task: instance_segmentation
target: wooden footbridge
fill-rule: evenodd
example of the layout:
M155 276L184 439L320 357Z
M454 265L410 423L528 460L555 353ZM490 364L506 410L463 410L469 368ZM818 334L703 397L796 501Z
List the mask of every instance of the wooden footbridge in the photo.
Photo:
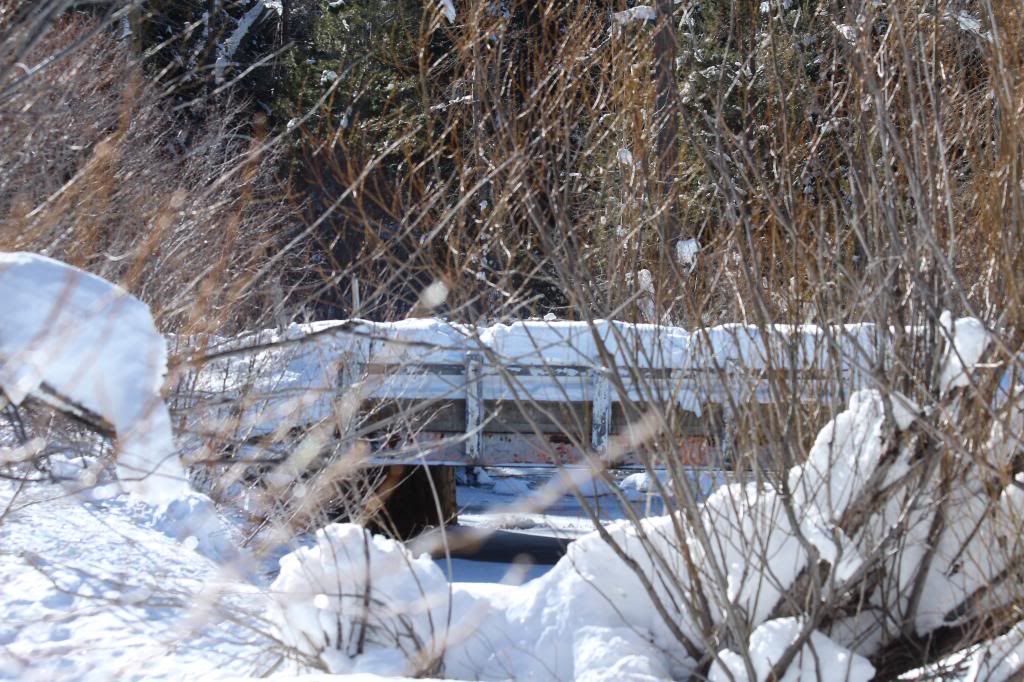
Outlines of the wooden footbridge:
M728 325L692 332L673 327L607 322L524 322L480 328L425 318L392 323L352 321L318 323L209 343L201 369L186 377L192 427L240 443L272 442L273 435L333 420L339 423L337 437L361 438L372 444L373 461L383 464L539 466L573 465L605 450L610 438L655 409L678 437L679 455L696 464L730 443L730 415L743 404L775 402L779 382L791 382L785 393L810 402L844 401L846 392L860 384L880 345L872 325L855 325L829 330L813 327L755 327ZM639 466L635 453L623 452L614 465Z
M407 535L426 525L449 521L456 514L453 468L460 465L515 466L570 466L600 461L602 467L640 467L652 452L608 446L651 414L658 416L661 441L672 439L671 453L654 453L657 457L674 456L678 465L720 466L732 456L732 415L754 404L793 400L842 404L849 391L865 384L886 337L869 324L834 328L721 326L693 332L673 327L612 322L523 322L485 327L459 325L429 318L389 323L350 321L316 323L226 339L189 340L192 369L181 373L174 404L183 431L229 454L222 463L264 461L269 468L293 455L305 434L320 432L319 450L345 453L359 443L367 464L386 467L392 516L426 509L434 518L408 517L397 532ZM442 519L432 496L441 492Z

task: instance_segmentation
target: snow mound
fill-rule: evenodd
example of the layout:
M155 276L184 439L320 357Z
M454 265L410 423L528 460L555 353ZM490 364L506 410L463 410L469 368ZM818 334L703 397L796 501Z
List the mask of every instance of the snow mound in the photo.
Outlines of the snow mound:
M723 650L712 666L709 677L710 682L765 682L769 677L773 667L799 638L803 625L797 618L780 618L763 623L751 633L749 641L750 660L756 676L752 681L741 656L729 650ZM781 682L796 682L800 680L813 680L832 679L850 682L866 682L874 676L874 667L865 659L840 646L819 631L813 631L781 678Z
M661 495L661 489L655 481L655 475L645 471L631 474L624 478L619 484L620 489L629 501L634 502L642 501L651 495ZM670 494L672 482L668 472L658 471L656 476L664 490Z
M270 589L276 604L271 608L271 619L278 629L282 642L304 655L318 659L332 673L370 672L391 675L413 675L428 669L442 654L446 628L449 583L438 566L425 554L415 558L398 542L372 534L356 524L332 524L316 532L315 545L297 550L280 559L281 570Z
M970 385L969 373L980 360L989 344L991 337L981 321L975 318L961 318L954 321L949 311L945 311L940 317L940 322L949 338L941 369L940 386L943 393L956 388Z
M531 489L527 481L517 478L511 477L496 479L492 492L499 495L519 497L530 495Z
M573 657L576 682L618 682L625 679L634 682L651 682L671 679L668 669L650 642L627 627L606 627L584 626L573 637Z
M615 491L609 486L605 480L586 469L574 469L568 474L574 488L576 488L581 496L590 498L610 496L615 495Z
M32 253L0 253L0 387L16 406L32 395L55 402L68 401L105 419L114 427L118 437L117 475L123 488L154 504L164 504L188 491L184 470L174 451L170 417L160 393L166 369L166 344L157 331L147 306L114 284L66 264Z
M149 525L213 561L222 564L239 561L242 556L230 531L231 526L223 521L217 511L215 504L206 496L195 492L191 492L154 511L151 516Z

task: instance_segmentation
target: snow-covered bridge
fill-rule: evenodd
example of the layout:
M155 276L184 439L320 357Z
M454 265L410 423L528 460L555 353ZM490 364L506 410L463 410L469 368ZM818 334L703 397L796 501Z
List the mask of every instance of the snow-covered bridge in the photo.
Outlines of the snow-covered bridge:
M235 441L255 442L272 433L342 418L339 430L375 441L375 457L382 463L533 465L577 463L588 453L602 453L612 435L622 432L653 407L678 438L682 454L698 464L713 446L728 441L730 416L740 404L777 402L779 382L789 382L785 394L807 401L841 403L850 390L866 384L889 338L872 325L848 325L839 327L722 325L694 332L668 326L607 322L530 321L484 327L461 325L434 319L414 319L386 324L356 320L294 325L283 332L266 331L235 338L210 340L200 369L187 376L191 426L199 431L223 433L227 425ZM617 462L620 466L638 463L627 451Z

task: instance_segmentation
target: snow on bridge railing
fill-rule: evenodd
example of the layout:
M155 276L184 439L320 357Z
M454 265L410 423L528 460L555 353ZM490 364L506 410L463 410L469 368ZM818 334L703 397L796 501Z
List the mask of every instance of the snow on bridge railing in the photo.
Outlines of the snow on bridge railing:
M230 425L230 440L244 441L334 418L340 398L356 392L363 405L401 404L407 413L394 409L387 413L407 426L398 460L453 463L532 464L581 460L587 450L600 452L611 434L629 420L625 404L677 405L680 410L699 417L709 408L720 410L726 422L735 404L776 402L778 382L788 382L786 395L805 401L841 404L852 390L872 385L871 377L890 350L891 331L867 323L827 327L778 325L763 327L729 324L693 331L669 326L615 322L528 321L480 327L427 318L386 323L355 320L312 323L234 337L205 339L206 354L192 363L198 369L187 376L188 397L178 405L187 405L192 427L207 432ZM708 433L693 432L689 442L696 458L705 456ZM551 403L575 406L563 423L549 419ZM573 438L558 438L558 432L572 432ZM508 418L510 404L519 417Z

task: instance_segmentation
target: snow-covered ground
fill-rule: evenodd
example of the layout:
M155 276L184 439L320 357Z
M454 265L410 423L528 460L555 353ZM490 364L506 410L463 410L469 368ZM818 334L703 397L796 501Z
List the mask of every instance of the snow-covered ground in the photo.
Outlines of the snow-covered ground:
M183 536L174 506L164 512L128 495L116 495L108 499L77 495L58 484L37 484L18 494L15 484L3 483L0 492L0 562L0 679L175 679L256 675L272 669L279 658L272 626L266 619L277 562L267 562L270 572L261 575L228 549L241 538L230 515L220 515L221 525ZM477 587L465 586L470 594L486 596L546 574L552 565L441 557L433 563L455 583L477 583ZM576 537L592 527L573 498L568 497L522 532ZM459 501L476 511L463 514L462 523L479 529L514 525L486 512L492 506L507 504L509 498L486 487L459 486ZM541 482L545 472L535 470L512 480ZM619 517L606 504L607 518ZM496 482L508 472L494 472ZM309 544L309 537L295 542Z
M0 486L0 510L6 510L0 529L0 678L27 680L181 679L217 675L226 670L249 674L272 664L265 654L271 643L269 626L260 627L267 604L266 593L196 551L195 539L179 542L161 530L171 521L148 505L125 495L98 502L76 498L57 485L35 485L30 492L15 496L16 486L6 483Z

